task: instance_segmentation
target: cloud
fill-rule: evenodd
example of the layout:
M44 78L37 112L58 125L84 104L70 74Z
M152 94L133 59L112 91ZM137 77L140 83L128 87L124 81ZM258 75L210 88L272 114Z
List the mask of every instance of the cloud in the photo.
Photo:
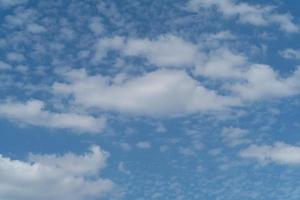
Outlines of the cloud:
M159 70L136 77L127 79L120 83L114 83L113 78L105 77L100 75L88 76L84 70L73 70L64 74L67 83L54 83L53 88L55 93L62 94L73 95L76 103L89 108L98 108L104 110L133 114L150 116L173 115L182 115L192 113L215 111L223 110L233 105L240 104L237 99L230 97L226 97L218 94L214 91L206 88L199 82L189 76L186 72L177 70Z
M23 200L42 199L46 200L61 199L74 199L72 200L98 199L112 190L115 184L109 179L102 179L99 175L100 170L105 167L108 154L99 147L97 146L91 147L89 152L82 155L77 155L70 153L61 156L53 155L39 155L31 154L26 161L14 160L0 155L0 199L11 200Z
M250 140L246 138L245 138L248 134L248 130L243 129L239 128L230 127L226 127L222 129L221 135L223 138L223 142L227 144L228 146L233 147L243 144L251 143L250 142Z
M35 23L32 23L27 25L27 29L29 32L37 34L38 33L42 33L47 31L47 29L45 27Z
M268 65L255 64L249 67L248 71L244 72L243 83L239 83L229 86L229 89L233 92L239 95L242 99L247 100L256 100L268 98L273 97L285 97L295 95L299 93L300 89L300 68L296 69L289 77L284 78L282 77Z
M244 76L244 71L247 70L247 58L244 56L240 54L233 53L233 52L226 48L219 48L215 50L213 50L206 55L206 59L200 64L196 66L194 72L196 75L200 75L208 77L214 79L229 79L240 78Z
M101 18L97 17L93 17L95 18L91 18L88 26L91 31L95 34L97 35L101 34L104 30L103 23L102 25Z
M124 56L137 57L141 57L147 59L148 62L158 67L169 67L182 68L194 66L197 62L202 56L201 52L198 49L197 45L194 44L179 37L172 35L164 35L154 39L138 39L130 38L126 40L125 38L117 36L112 38L104 38L100 39L96 45L96 52L94 60L99 61L106 56L108 51L115 50L120 51Z
M8 70L12 68L11 65L8 64L8 63L1 61L0 62L0 70Z
M296 146L289 145L281 142L278 142L273 145L252 145L245 149L241 151L240 152L240 156L244 158L258 160L259 162L266 163L274 162L274 163L290 165L299 165L300 163L300 147Z
M116 37L108 38L103 38L98 41L95 46L95 54L92 61L94 63L99 63L102 59L106 57L108 52L112 50L121 50L124 46L125 40L124 38L119 36L114 36Z
M157 40L141 39L129 39L127 44L123 51L125 55L130 56L138 56L146 58L150 63L160 67L180 67L178 68L194 66L197 60L201 58L201 54L199 53L197 45L194 44L172 35L167 35L165 36L160 36Z
M136 146L141 149L148 149L152 147L150 146L152 146L150 142L145 141L141 141L137 143Z
M276 97L283 97L295 95L299 93L300 82L298 81L299 73L298 69L289 77L282 77L271 67L267 65L253 63L244 55L233 51L225 47L217 47L212 49L207 53L202 50L195 44L172 35L165 35L153 40L149 39L136 39L120 37L106 38L102 39L97 43L96 60L100 60L107 56L107 53L111 50L117 51L123 55L146 58L149 63L157 67L170 68L185 68L190 67L194 75L198 77L205 77L209 79L225 81L222 89L229 91L230 93L243 101L249 101L264 99L269 96ZM229 38L235 37L229 32L224 31L212 35L207 41Z
M43 108L45 107L44 102L37 100L31 100L24 103L16 102L7 102L0 104L0 116L21 122L27 124L32 125L43 126L53 128L71 129L79 133L99 133L104 129L106 122L105 118L96 118L91 116L79 114L71 113L56 113L47 111Z
M7 52L6 58L7 56L7 60L14 62L19 62L17 63L22 62L26 59L25 58L24 55L20 53L14 52L9 52L8 54Z
M8 8L11 7L24 4L27 3L27 0L0 0L0 7Z
M279 53L283 58L290 59L294 59L299 60L300 58L300 50L298 49L293 49L289 48L287 49L286 49L282 51L279 52Z
M257 26L267 26L273 24L277 24L280 28L283 31L291 33L298 32L299 28L293 21L293 17L289 14L278 14L273 6L256 5L252 5L247 3L242 3L244 2L239 3L233 0L221 0L223 1L215 0L190 0L188 4L188 8L190 11L197 12L201 8L207 9L210 8L216 8L218 12L222 13L226 17L230 17L232 18L237 17L238 22L245 24L249 24Z

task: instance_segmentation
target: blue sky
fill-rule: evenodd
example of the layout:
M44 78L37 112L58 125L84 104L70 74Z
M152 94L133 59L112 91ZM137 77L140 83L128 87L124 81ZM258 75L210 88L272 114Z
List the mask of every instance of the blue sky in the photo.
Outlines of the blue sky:
M70 1L58 0L49 1L27 0L0 0L0 159L0 200L7 200L153 200L230 200L283 200L297 200L300 195L299 178L300 156L299 115L300 73L300 18L299 13L300 3L290 0L251 0L247 1L237 0L77 0Z

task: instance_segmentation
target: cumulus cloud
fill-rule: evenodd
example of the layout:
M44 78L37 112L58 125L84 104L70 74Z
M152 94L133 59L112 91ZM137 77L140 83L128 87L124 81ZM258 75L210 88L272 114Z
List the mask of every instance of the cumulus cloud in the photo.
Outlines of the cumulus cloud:
M287 49L286 49L282 51L279 52L279 53L283 58L290 59L294 59L299 60L300 58L300 51L299 49L295 49L289 48Z
M225 79L240 78L245 75L244 74L245 70L247 70L247 58L243 55L235 53L226 48L219 48L215 50L213 50L206 55L205 60L203 60L201 64L197 65L194 72L196 75L200 75L208 77L214 79Z
M239 98L243 101L249 101L265 99L271 97L285 97L299 94L300 90L300 71L298 67L290 75L282 76L269 65L251 63L245 55L233 52L226 48L219 48L209 52L203 62L195 67L194 75L199 76L203 76L210 79L224 81L223 88Z
M300 147L286 144L281 142L279 142L272 145L252 145L245 149L241 151L240 152L240 156L244 158L253 159L257 160L260 162L264 163L264 164L272 162L280 164L295 165L299 165L300 163Z
M192 11L197 12L201 8L207 9L210 8L215 8L226 17L236 17L239 22L245 24L251 24L257 26L266 26L272 24L277 24L280 28L282 30L286 32L290 32L291 33L299 31L299 27L293 22L293 18L290 14L286 13L284 14L280 14L276 12L274 6L256 5L252 5L247 3L241 2L237 2L233 0L221 0L223 1L215 0L190 0L188 4L188 9Z
M202 57L202 53L198 49L197 45L194 44L179 37L172 35L164 35L154 39L138 39L130 38L126 40L125 38L117 36L112 38L104 38L100 39L96 45L96 52L94 60L99 61L106 56L108 51L117 50L121 52L124 56L137 57L141 57L146 59L149 63L154 65L158 67L177 67L181 68L194 66L197 62Z
M181 115L191 113L214 111L221 110L240 103L237 99L220 95L216 92L205 87L199 82L189 76L186 72L177 70L159 70L136 77L127 79L119 83L114 83L111 78L98 75L90 76L83 70L73 70L70 72L65 73L66 83L55 83L53 86L54 92L64 94L73 95L76 103L80 104L86 107L97 108L104 110L114 111L133 114L153 116L166 115Z
M37 100L31 100L24 103L16 102L5 102L0 104L0 116L21 122L26 124L42 126L54 128L71 129L79 133L99 133L104 129L106 122L105 118L102 117L98 118L91 116L73 113L58 113L46 111L44 108L45 107L44 102Z
M157 40L141 39L129 39L127 45L124 49L124 53L129 56L140 56L145 58L152 64L162 67L187 67L195 65L200 58L201 58L201 54L198 50L198 46L190 42L184 40L178 37L170 35L160 36Z
M283 97L295 95L300 92L300 69L295 70L289 77L283 78L275 71L269 66L267 65L256 64L251 66L244 74L243 83L239 83L231 85L230 88L231 91L237 94L242 98L246 100L256 100L268 98L273 97Z
M0 154L0 199L11 200L23 200L42 199L46 200L61 199L86 200L98 199L102 197L113 189L114 183L110 180L99 177L99 172L105 167L108 154L99 147L97 146L92 146L89 152L82 155L77 155L70 153L61 156L53 155L39 155L31 154L26 161L17 160L13 160Z
M178 37L171 35L165 35L153 40L149 39L126 39L122 37L105 38L98 40L95 60L100 60L104 58L110 50L116 50L124 56L132 56L145 58L150 63L157 67L190 68L195 76L205 77L210 79L228 81L224 84L224 88L242 101L248 101L264 99L267 97L283 97L295 95L299 93L299 70L297 69L288 77L282 77L270 66L261 64L251 63L247 57L241 53L237 53L225 47L220 47L214 48L207 52L200 49L197 45ZM224 31L212 35L209 40L215 40L235 37L229 32ZM196 113L198 109L192 106ZM175 85L175 79L176 75L173 80ZM142 80L140 77L136 80ZM118 87L110 87L115 89ZM133 83L135 81L128 81ZM157 72L156 74L162 74Z

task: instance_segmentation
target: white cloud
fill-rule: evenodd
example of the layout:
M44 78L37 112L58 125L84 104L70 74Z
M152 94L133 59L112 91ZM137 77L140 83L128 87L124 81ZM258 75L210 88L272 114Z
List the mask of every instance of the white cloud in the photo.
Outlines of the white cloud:
M76 103L80 104L86 107L90 107L99 108L105 110L142 115L158 116L159 115L182 115L190 113L194 113L221 110L227 108L232 105L236 105L240 102L235 98L222 96L213 91L206 88L183 71L175 70L159 70L147 73L141 76L125 80L120 83L113 83L111 78L100 76L102 75L88 76L84 70L77 71L73 70L64 74L69 83L55 83L53 86L55 92L73 95Z
M284 50L279 52L279 54L283 57L287 59L295 59L299 60L300 58L300 50L298 49L293 49L289 48Z
M248 101L259 100L274 97L285 97L299 94L300 90L300 69L296 68L294 72L288 76L282 76L269 65L251 63L245 55L235 53L226 48L218 48L208 53L204 61L196 66L194 71L194 75L203 76L215 80L222 80L224 83L222 88L230 92L235 96L241 99L241 101Z
M243 129L239 128L230 127L226 127L222 129L221 135L223 138L223 142L230 146L230 147L234 147L242 144L246 144L250 142L250 140L246 138L245 138L248 134L248 130Z
M279 25L280 29L286 32L298 32L299 28L293 21L293 17L289 14L278 14L275 10L275 8L271 6L257 5L253 5L246 3L241 2L239 3L233 0L223 0L221 1L217 0L190 0L188 4L188 9L192 11L197 11L201 8L215 8L226 17L237 17L238 22L246 24L251 24L257 26L266 26L271 24L275 24Z
M244 76L245 69L246 71L247 69L247 59L245 56L238 54L234 53L228 49L226 48L218 48L220 49L213 50L207 54L206 59L200 64L195 67L195 74L204 76L215 79L223 79L240 78Z
M264 164L271 162L274 162L280 164L295 165L299 165L300 163L300 147L296 146L289 145L284 143L279 142L272 145L252 145L245 149L240 152L240 156L244 158L252 159L256 159Z
M230 31L226 30L228 31L222 31L211 34L207 34L205 39L209 41L218 40L232 40L237 39L235 35L233 35Z
M244 83L239 83L231 85L230 88L231 91L237 94L242 98L246 100L255 100L274 97L283 97L295 95L299 93L300 89L300 69L295 70L293 74L288 77L284 78L282 77L268 65L261 65L257 64L250 67L249 66L249 70L244 73Z
M141 39L129 39L127 44L123 51L125 55L130 56L138 56L146 58L150 63L160 67L189 67L195 65L200 58L201 60L201 55L199 51L198 52L198 47L194 44L184 40L178 37L170 35L160 36L157 40Z
M70 153L61 156L53 155L37 155L31 154L27 161L14 160L0 155L0 199L11 200L24 200L41 199L46 200L61 199L84 200L98 199L112 190L114 185L112 181L108 179L102 179L99 175L100 170L105 167L108 154L97 146L90 147L90 152L83 155L77 155Z
M124 56L139 57L146 58L149 63L154 65L158 67L177 67L181 68L194 66L197 62L203 56L196 45L190 42L186 41L181 38L171 35L165 35L152 40L148 39L136 39L130 38L126 40L122 37L117 36L112 38L106 38L100 39L96 45L96 53L93 61L100 61L106 56L108 51L112 50L116 50L121 52Z
M105 118L96 118L91 116L79 114L71 113L57 113L51 112L44 110L45 105L42 101L36 100L31 100L25 103L15 102L7 102L0 104L0 116L5 117L10 119L27 124L34 125L56 128L71 129L79 133L85 133L83 132L94 133L99 133L104 129L106 122Z
M251 63L245 55L236 53L225 47L223 48L218 47L205 54L194 44L172 35L165 36L161 36L154 40L146 39L126 39L122 37L106 38L100 40L97 45L97 51L95 59L100 60L104 58L110 50L114 50L119 51L122 55L131 56L136 56L146 58L148 62L158 67L172 67L178 68L193 67L193 73L197 76L203 76L212 79L226 81L223 88L242 100L256 100L263 99L267 97L283 97L295 95L299 93L299 84L298 78L299 70L297 70L289 77L281 77L274 69L267 65L257 64ZM218 38L233 38L231 32L224 32L214 33L211 40L218 40ZM179 76L174 76L174 86L175 84L175 79ZM133 88L133 84L124 84L130 86ZM117 87L110 87L114 89L121 89ZM192 108L197 112L197 107ZM135 78L138 80L144 80L141 78ZM157 75L162 73L155 72ZM186 80L191 79L187 76ZM136 82L132 80L128 82Z

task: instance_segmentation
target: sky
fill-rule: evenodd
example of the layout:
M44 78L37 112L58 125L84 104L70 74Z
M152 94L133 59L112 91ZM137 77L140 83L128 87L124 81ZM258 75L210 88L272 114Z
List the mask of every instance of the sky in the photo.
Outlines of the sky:
M300 2L291 0L81 0L54 0L50 1L28 0L0 0L0 200L283 200L298 200L300 195L300 120Z

